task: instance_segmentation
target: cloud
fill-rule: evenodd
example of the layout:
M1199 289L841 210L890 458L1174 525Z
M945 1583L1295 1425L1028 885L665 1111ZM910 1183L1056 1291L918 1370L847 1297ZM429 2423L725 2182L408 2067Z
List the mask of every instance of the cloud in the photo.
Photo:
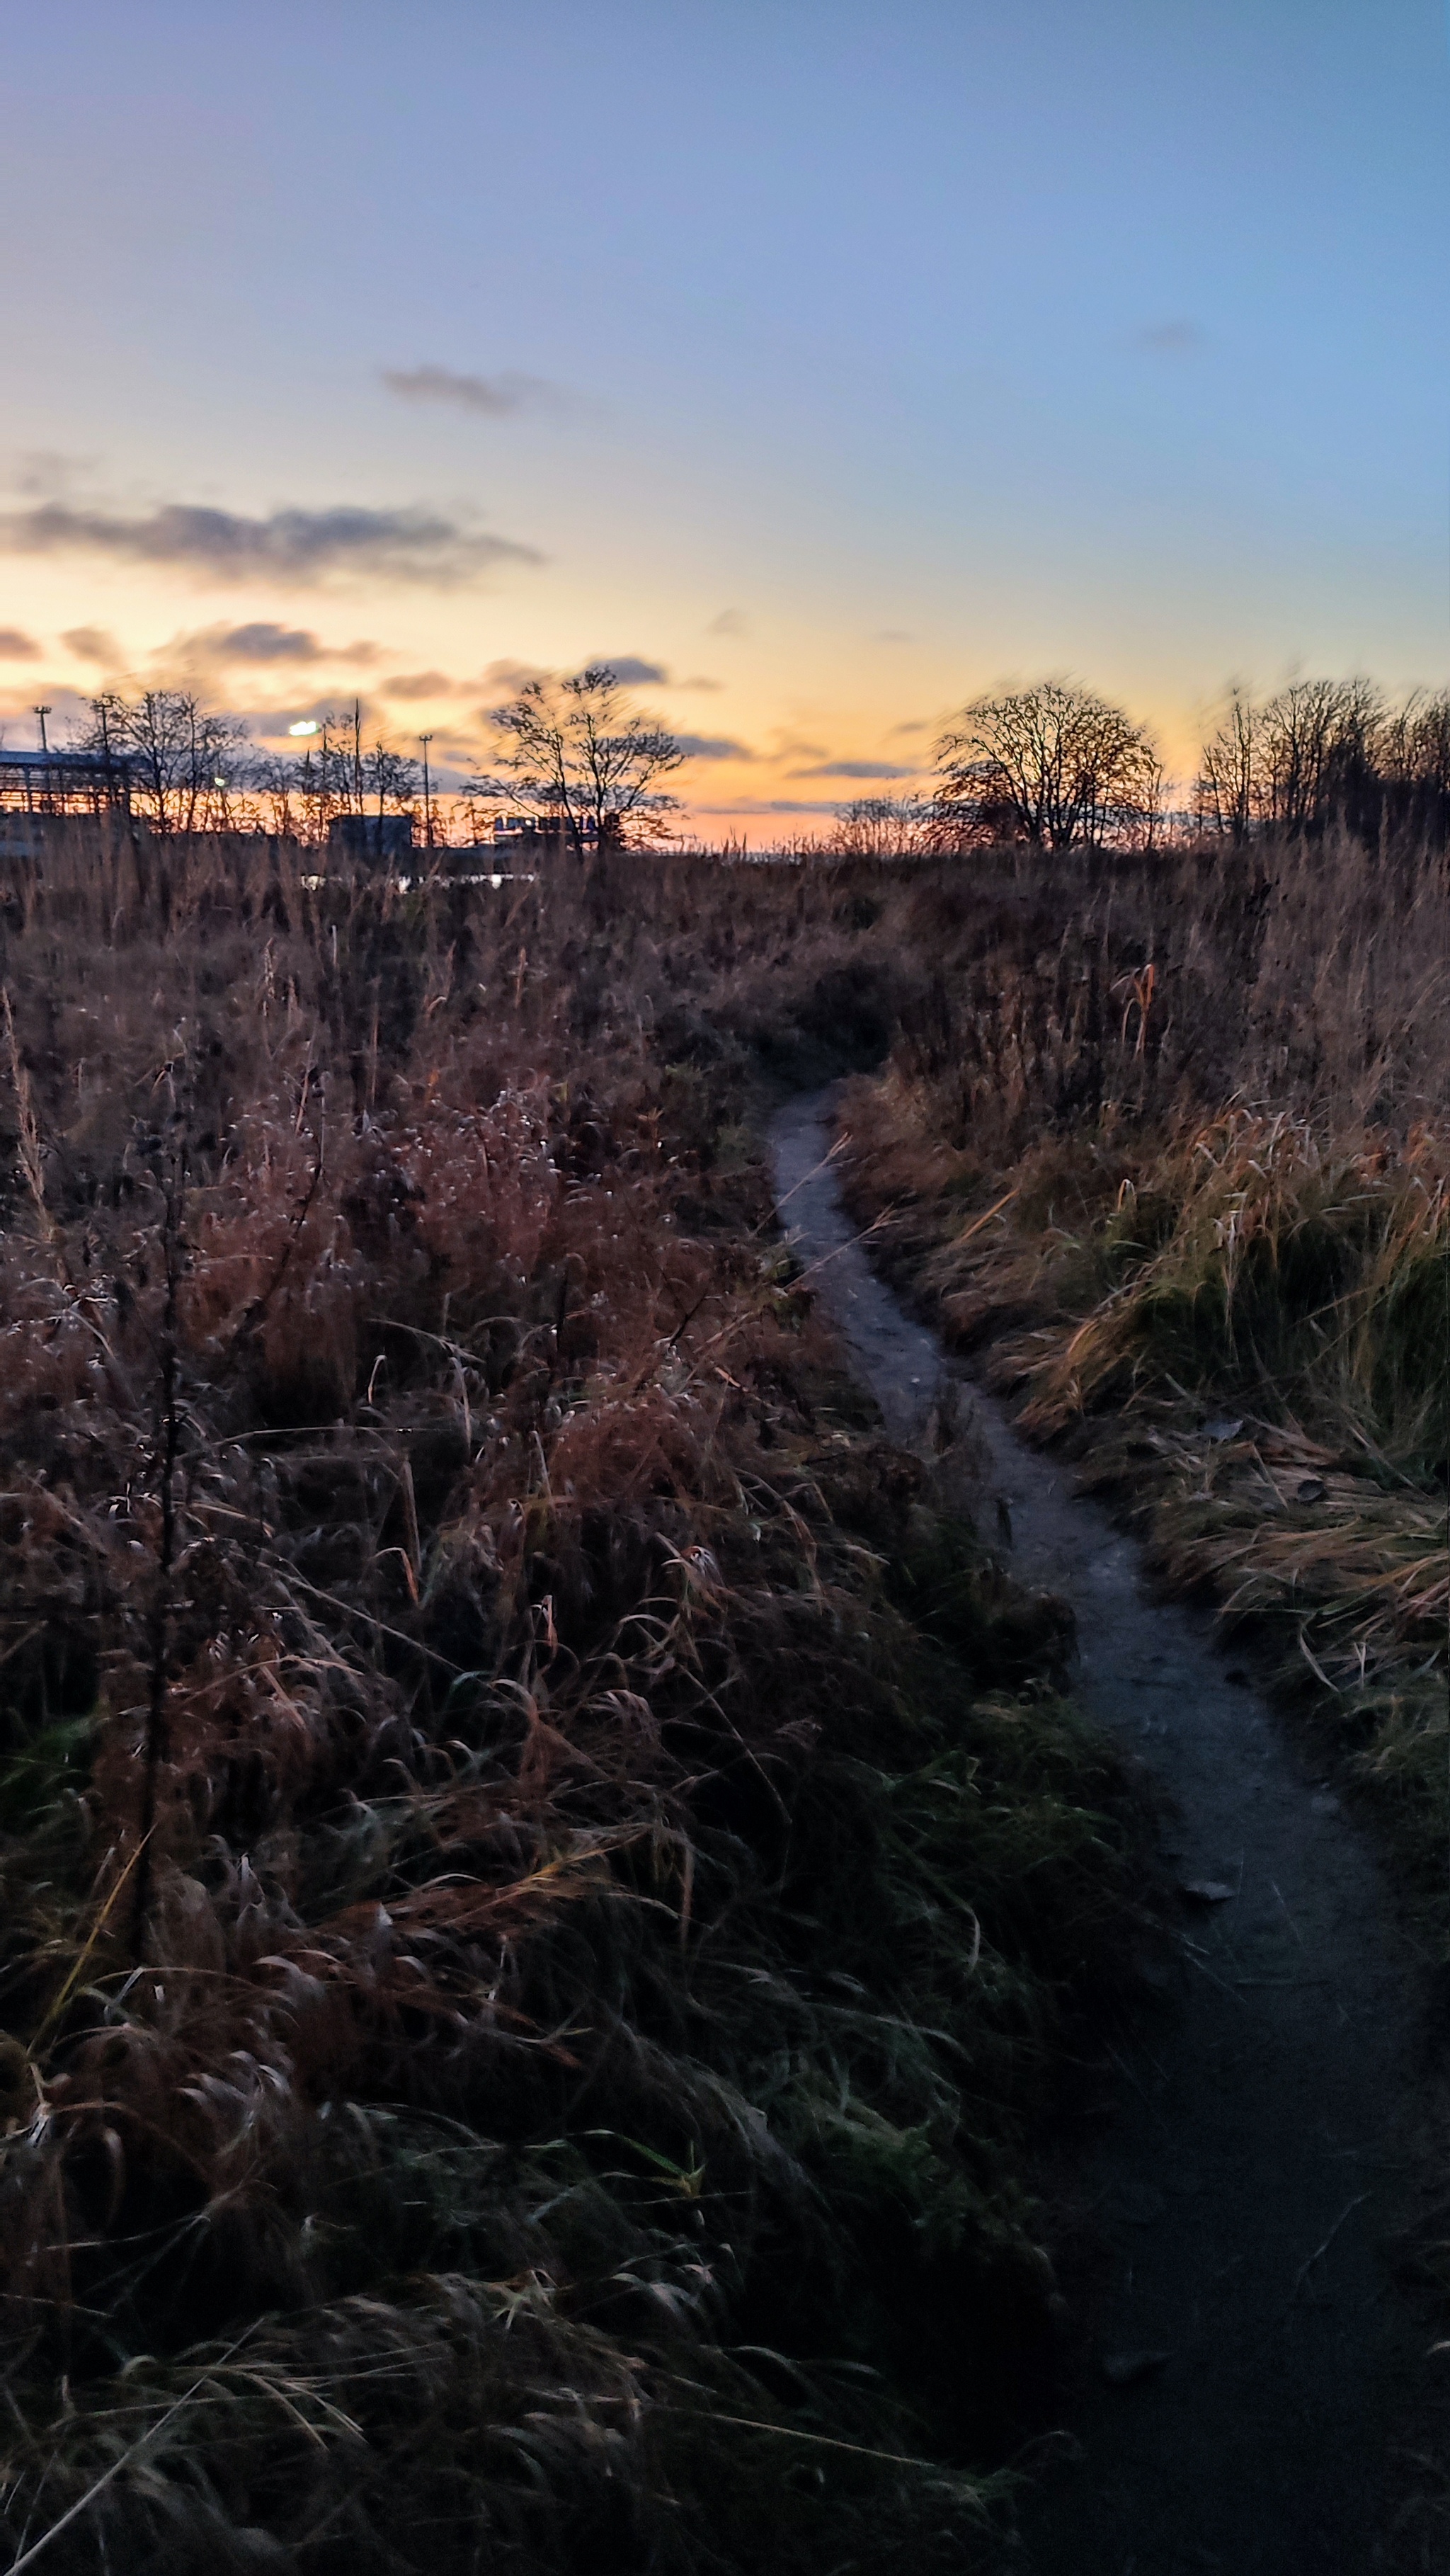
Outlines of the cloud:
M556 408L564 398L560 388L531 376L509 372L492 376L458 372L431 363L408 370L381 369L381 382L396 396L411 402L441 403L491 417L506 417L528 408Z
M517 696L531 681L547 679L550 675L545 667L525 663L509 657L503 657L490 663L474 686L482 688L490 697L501 700Z
M382 683L382 691L387 697L405 702L434 700L459 693L464 685L435 670L401 675Z
M718 680L702 675L676 679L666 665L635 655L600 654L592 657L588 667L608 667L622 684L630 686L649 686L696 692L718 692L723 686Z
M680 749L687 759L711 761L731 760L753 762L758 756L746 746L729 737L709 737L692 734L681 734L674 737Z
M450 516L423 508L374 509L347 504L321 510L283 508L259 518L212 507L169 504L132 518L57 501L0 515L0 551L25 554L85 553L169 567L222 580L310 581L351 573L442 588L468 581L502 562L537 563L542 559L532 547L467 529Z
M1178 318L1165 320L1141 327L1134 336L1136 346L1150 353L1172 355L1184 353L1202 347L1206 336L1199 325L1188 319Z
M495 712L497 703L517 697L530 682L552 676L544 667L527 664L506 657L490 664L481 675L463 680L436 669L401 674L380 684L383 694L402 701L421 701L473 696L482 689L495 705L480 714Z
M479 677L458 680L438 670L403 675L382 684L385 693L399 699L473 695L480 691L494 704L516 697L532 682L551 679L556 675L545 667L505 656L490 663ZM704 675L676 680L665 665L635 654L607 655L591 655L579 670L608 668L622 684L631 687L660 687L682 691L718 691L722 684Z
M890 628L876 631L873 640L879 643L896 645L909 644L914 640L910 631Z
M330 725L335 743L345 734L350 740L353 720L353 702L347 699L340 708L336 699L320 695L308 702L291 702L283 707L234 709L239 721L260 740L279 742L292 752L306 752L308 739L289 739L290 725L304 721ZM368 698L358 699L358 710L366 748L379 719L379 712ZM319 748L315 737L311 738L313 749Z
M592 667L608 667L622 684L631 686L672 685L666 667L658 663L633 655L601 655L592 658Z
M933 730L931 720L922 719L900 721L889 729L891 736L907 736Z
M53 500L64 498L86 482L94 471L99 460L94 456L78 456L51 449L34 449L21 452L15 461L15 471L7 478L22 494L36 499Z
M234 626L222 623L174 637L158 657L170 661L199 661L221 665L275 666L282 665L310 666L321 663L366 666L378 660L379 647L363 638L344 646L325 645L311 630L284 626L274 621L256 620Z
M715 806L699 805L695 810L704 813L764 816L780 814L838 817L839 805L832 801L777 798L771 799L742 797L734 798L730 803Z
M467 735L439 726L430 733L430 765L441 783L444 770L450 766L466 774L476 774L480 760L480 751L477 741Z
M124 657L117 641L109 631L90 625L82 625L64 632L61 641L74 657L109 670L117 670L123 666Z
M79 722L86 714L87 702L83 694L66 685L46 682L49 729L48 737L52 747L62 740L67 727ZM12 698L7 692L0 700L0 741L8 740L8 726L12 720L24 728L24 739L15 743L16 748L38 748L38 721L27 691L25 698Z
M749 621L743 612L735 608L725 608L712 620L706 630L710 634L721 637L738 638L750 634Z
M0 660L12 661L31 660L39 657L39 647L30 637L15 627L0 627Z
M795 776L806 778L840 778L850 780L894 780L915 775L910 768L881 761L844 759L822 762L794 772Z

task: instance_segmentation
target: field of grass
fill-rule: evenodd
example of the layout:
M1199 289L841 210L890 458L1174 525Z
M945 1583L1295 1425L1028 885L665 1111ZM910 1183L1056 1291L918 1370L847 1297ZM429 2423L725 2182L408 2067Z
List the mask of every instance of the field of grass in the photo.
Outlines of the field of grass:
M285 842L94 842L83 831L9 867L0 933L4 1158L0 1733L0 2252L8 2311L2 2525L15 2562L58 2569L780 2569L993 2565L1015 2456L1049 2408L1060 2314L1032 2150L1095 2021L1133 1985L1143 1854L1131 1783L1064 1702L1064 1616L1014 1588L943 1481L889 1446L780 1250L756 1133L770 1098L851 1068L849 1187L887 1267L1133 1512L1166 1570L1278 1636L1309 1713L1380 1791L1423 1888L1442 1895L1446 1833L1447 1108L1444 854L1341 840L1096 858L1021 853L753 867L629 854L491 883L319 881Z
M1140 1881L1130 1788L1063 1701L1063 1615L1018 1593L912 1460L888 1448L779 1252L750 1118L766 1087L877 1058L927 983L896 945L905 884L876 868L749 870L628 857L497 886L318 883L283 843L94 843L82 832L10 867L0 927L5 1154L0 1641L0 2250L7 2318L1 2521L12 2564L57 2570L874 2569L990 2564L1005 2462L1042 2418L1058 2313L1028 2152L1091 2014L1129 1977Z
M898 899L899 935L909 953L936 960L881 1077L852 1090L850 1190L890 1271L928 1304L959 1348L984 1347L995 1382L1020 1392L1024 1430L1066 1444L1087 1477L1119 1495L1172 1580L1210 1593L1275 1647L1285 1681L1379 1799L1400 1853L1444 1918L1450 1823L1447 1498L1450 1482L1450 898L1444 849L1407 840L1372 850L1333 834L1323 840L1174 853L1093 876L1047 860L990 863L975 888L923 876Z

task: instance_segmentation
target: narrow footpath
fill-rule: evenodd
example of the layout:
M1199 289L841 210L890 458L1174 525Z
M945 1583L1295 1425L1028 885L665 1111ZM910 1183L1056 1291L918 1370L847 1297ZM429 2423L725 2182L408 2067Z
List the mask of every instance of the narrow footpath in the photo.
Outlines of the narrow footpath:
M1072 1603L1080 1644L1076 1699L1104 1729L1146 1759L1171 1804L1164 1866L1185 1890L1175 2005L1124 2047L1109 2117L1087 2126L1071 2189L1099 2255L1086 2301L1081 2361L1062 2407L1069 2442L1022 2512L1026 2562L1036 2576L1364 2576L1384 2566L1399 2496L1417 2482L1396 2451L1421 2407L1431 2329L1392 2271L1388 2244L1404 2216L1429 1982L1366 1840L1198 1610L1152 1592L1136 1544L1073 1485L1071 1470L1018 1440L1005 1407L975 1387L972 1406L1011 1525L1013 1572ZM896 1439L917 1444L941 1376L967 1374L871 1271L826 1160L835 1129L830 1090L794 1100L773 1121L770 1139L782 1221Z

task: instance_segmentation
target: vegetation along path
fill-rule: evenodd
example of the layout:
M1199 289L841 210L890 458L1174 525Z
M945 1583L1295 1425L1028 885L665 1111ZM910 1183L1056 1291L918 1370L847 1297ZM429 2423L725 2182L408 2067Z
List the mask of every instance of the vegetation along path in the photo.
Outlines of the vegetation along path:
M1068 1599L1079 1626L1081 1705L1147 1761L1165 1799L1164 1864L1183 1892L1174 2008L1123 2040L1110 2114L1079 2152L1071 2181L1097 2251L1079 2362L1061 2408L1073 2440L1023 2511L1029 2562L1039 2576L1363 2576L1383 2565L1395 2515L1395 2443L1414 2404L1430 2333L1395 2280L1387 2250L1403 2212L1426 1982L1373 1854L1197 1609L1153 1597L1135 1547L1055 1462L1018 1441L1006 1410L979 1391L974 1404L1017 1574ZM876 1277L839 1201L832 1167L833 1093L796 1098L775 1119L771 1140L782 1219L895 1437L916 1440L945 1366L939 1344Z

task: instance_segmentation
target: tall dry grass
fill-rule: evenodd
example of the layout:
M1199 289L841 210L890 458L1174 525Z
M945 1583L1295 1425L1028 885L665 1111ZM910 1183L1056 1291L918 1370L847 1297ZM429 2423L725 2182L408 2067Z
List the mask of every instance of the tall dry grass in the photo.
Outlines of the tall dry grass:
M1062 1620L1014 1593L964 1526L943 1532L912 1463L881 1447L778 1258L745 1117L761 1079L826 1069L885 1041L892 887L855 871L777 873L625 860L493 884L316 879L290 844L76 833L13 862L0 925L7 1148L0 1272L2 1944L0 1955L0 2251L8 2325L2 2519L15 2566L448 2569L972 2564L989 2556L994 2464L1020 2437L1053 2340L1052 2279L1020 2172L1075 2012L1117 1976L1131 1925L1122 1783L1056 1699Z
M1002 856L977 879L921 874L901 896L897 918L913 954L934 956L882 1079L852 1096L853 1190L885 1259L933 1304L960 1345L990 1344L994 1374L1023 1393L1025 1428L1072 1443L1089 1474L1135 1503L1165 1570L1282 1639L1285 1663L1365 1775L1384 1791L1427 1883L1443 1902L1447 1835L1447 1452L1450 1448L1450 898L1444 846L1408 837L1369 847L1342 832L1319 842L1260 840L1084 869Z

